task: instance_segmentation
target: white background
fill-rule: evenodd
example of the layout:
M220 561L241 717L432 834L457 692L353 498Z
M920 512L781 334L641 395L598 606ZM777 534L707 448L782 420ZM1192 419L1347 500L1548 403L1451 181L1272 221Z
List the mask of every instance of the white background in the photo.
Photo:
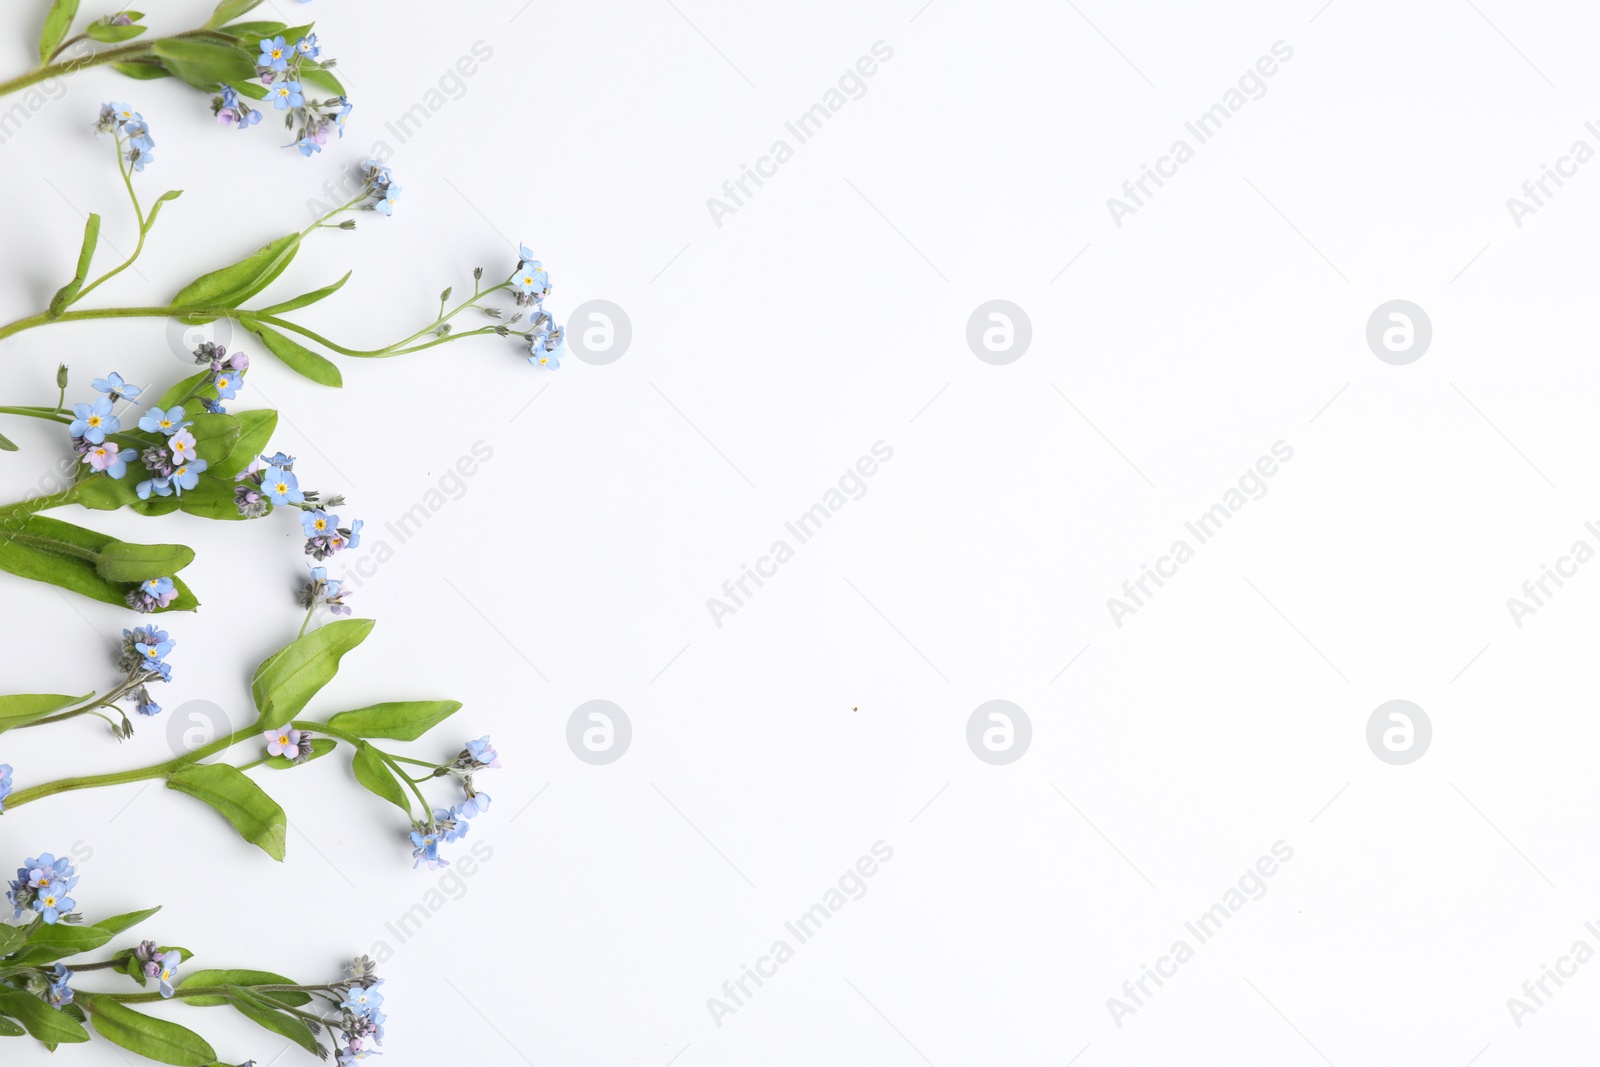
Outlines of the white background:
M1504 203L1600 118L1594 13L1575 2L1237 3L720 3L279 3L261 17L313 16L357 103L348 137L311 162L285 150L272 120L243 135L217 129L198 93L89 70L0 147L0 319L34 313L68 276L86 211L105 216L104 256L133 240L109 145L89 130L103 99L131 101L159 144L140 189L180 188L138 265L90 301L141 305L299 225L321 184L386 141L404 194L394 217L317 237L270 293L277 299L356 273L305 320L358 344L383 344L420 326L437 292L482 264L501 277L525 240L552 271L557 318L596 298L626 309L634 341L617 363L538 372L494 339L344 369L341 393L306 383L259 351L238 407L272 402L304 483L337 492L394 552L352 599L379 627L312 707L326 713L385 699L457 697L467 708L418 751L445 758L463 738L492 733L507 766L483 779L496 805L472 830L494 853L404 945L385 929L442 881L410 866L402 823L333 760L265 781L291 818L288 862L274 865L196 803L153 786L71 795L17 810L0 823L4 856L92 848L76 898L91 917L165 903L146 935L196 949L199 965L267 967L315 981L385 941L391 1062L678 1064L1469 1064L1576 1063L1593 1050L1600 964L1584 968L1518 1029L1505 1004L1596 921L1594 656L1600 568L1588 567L1518 629L1504 603L1600 518L1591 308L1600 164L1591 164L1518 229ZM208 700L244 717L252 667L295 633L301 536L290 516L242 525L59 512L128 539L190 542L201 614L164 619L179 643L163 704ZM0 691L82 692L111 680L103 645L131 615L8 578ZM73 364L73 399L106 370L162 384L185 372L159 320L44 327L0 344L0 403L48 403L57 359ZM167 758L166 717L121 746L83 722L3 739L18 785ZM1147 205L1117 228L1105 204L1281 39L1294 57ZM1295 456L1138 614L1115 626L1105 604L1280 440ZM715 625L705 605L881 439L894 458L736 614ZM1281 839L1295 857L1142 1008L1116 1026L1107 1003ZM715 225L705 204L881 40L894 57L739 211ZM735 1014L715 1023L706 1005L880 839L894 858ZM566 746L568 715L592 698L616 701L632 720L632 747L611 766L585 765ZM1373 308L1399 297L1432 317L1433 346L1409 367L1379 362L1363 336ZM1381 763L1364 737L1373 708L1401 697L1428 711L1433 746L1409 767ZM1000 697L1027 710L1033 745L1009 767L981 763L964 739L972 709ZM1008 367L979 362L964 339L973 308L999 297L1027 310L1034 342ZM0 457L2 499L20 498L64 448L63 433L4 420L23 452ZM385 533L480 439L495 455L408 543ZM386 131L480 40L494 54L405 145ZM225 1059L275 1062L279 1039L194 1009ZM42 3L0 12L0 70L26 69ZM157 31L198 24L209 5L174 1L149 17ZM60 1050L54 1064L119 1063L100 1042ZM6 1062L46 1063L42 1050L13 1042Z

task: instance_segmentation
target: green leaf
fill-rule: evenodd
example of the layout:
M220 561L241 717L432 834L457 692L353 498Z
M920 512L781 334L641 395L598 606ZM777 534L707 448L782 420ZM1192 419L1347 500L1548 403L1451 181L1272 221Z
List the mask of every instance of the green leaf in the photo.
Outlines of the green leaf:
M230 478L213 477L209 470L201 477L196 489L184 492L177 500L176 509L195 516L222 521L244 521L244 516L239 513L234 496L235 485Z
M211 16L204 25L209 28L220 27L229 22L246 14L260 4L263 0L220 0Z
M162 66L159 60L145 60L115 63L112 67L120 73L138 80L151 80L172 77L172 73Z
M92 927L58 923L51 925L41 925L30 934L24 947L15 953L8 962L16 964L30 964L49 963L62 958L93 950L103 945L113 937L113 932Z
M214 453L220 457L210 461L207 472L229 480L242 471L264 451L278 421L278 412L270 408L240 412L236 417L239 427L239 435L231 450L224 454Z
M255 75L256 63L252 54L235 45L191 38L163 38L154 41L150 47L172 73L192 86L207 91L215 90L221 83L245 79Z
M334 74L321 66L307 61L302 66L300 73L301 80L326 92L338 96L345 96L345 89Z
M272 21L250 21L235 23L222 27L225 32L248 43L252 49L258 49L260 40L285 34L287 28L284 23Z
M87 1042L90 1037L80 1024L35 996L16 990L0 989L0 1012L20 1021L32 1036L50 1044Z
M0 435L0 450L13 452L18 451L18 446L4 435Z
M222 986L252 987L260 985L296 985L295 980L270 972L242 969L212 969L189 972L176 988L181 992L184 988L208 988ZM263 992L251 989L256 996L270 999L292 1006L302 1006L310 1002L312 996L302 992L284 991ZM220 995L204 995L182 998L186 1004L197 1006L221 1006L228 1003L227 997Z
M27 937L27 927L0 924L0 958L8 955L25 942Z
M262 789L235 767L227 764L190 765L182 767L168 778L167 787L192 796L208 804L228 819L243 837L281 862L285 854L287 822L284 812Z
M48 63L52 55L66 38L79 7L79 0L54 0L46 15L41 35L39 52L41 64Z
M153 916L162 909L158 907L118 915L95 923L93 928L108 931L111 936L119 934Z
M147 27L140 25L114 25L102 19L90 23L85 29L86 34L93 40L105 43L119 43L136 37L146 32Z
M254 100L265 100L269 95L269 90L257 81L230 83L231 87L241 95Z
M178 199L182 194L183 190L168 190L159 197L151 207L146 219L145 228L147 233L154 225L163 203Z
M110 580L137 584L152 578L172 576L194 561L194 550L182 545L145 545L116 541L100 549L95 564L99 575Z
M344 276L333 284L301 295L279 304L252 311L252 314L268 314L275 315L305 307L320 301L338 291L348 280L353 272L347 272Z
M3 1016L0 1016L0 1036L12 1037L25 1035L26 1031L21 1025Z
M308 763L325 755L337 748L337 742L331 739L323 738L313 738L312 743L312 753L304 759L299 764L285 756L272 756L267 759L264 766L274 769L290 769Z
M290 722L302 711L311 698L335 676L342 656L360 644L371 631L375 621L368 619L345 619L331 622L298 639L264 661L257 669L252 680L252 697L261 715L257 725L263 730L275 729Z
M257 335L268 349L291 369L319 384L335 387L342 387L342 375L337 366L326 358L312 351L286 335L270 328L253 319L241 319L242 324Z
M102 602L124 606L130 584L114 582L99 575L96 564L99 552L107 546L120 543L110 536L39 515L30 515L22 523L10 523L0 535L0 569L24 578L46 582ZM180 596L163 611L192 610L200 603L182 580L174 578Z
M372 793L392 803L410 815L411 809L403 789L377 750L365 742L360 742L357 747L351 764L357 781Z
M31 694L0 696L0 732L24 725L81 703L95 694L91 693L84 696L77 697L55 694ZM0 927L0 954L4 953L4 940L3 931L10 927Z
M232 415L198 411L185 416L194 423L188 430L196 440L195 451L196 455L209 461L214 457L225 458L230 454L242 433L240 420Z
M203 370L176 383L165 392L157 402L155 406L166 409L189 397L210 375L210 370ZM210 395L211 399L216 399L214 390L202 390L197 396ZM187 402L193 404L198 411L199 406L193 398Z
M96 1033L113 1043L147 1058L178 1067L205 1067L216 1060L216 1053L201 1036L180 1025L140 1013L118 1002L100 995L80 992L75 999L89 1015Z
M280 1006L246 989L236 986L229 986L228 997L235 1009L261 1027L293 1041L312 1054L322 1053L316 1037L305 1023L296 1018L283 1014Z
M49 303L48 312L51 319L59 317L70 303L75 300L88 274L93 255L97 245L101 220L97 214L90 214L87 220L75 272L74 278L56 292Z
M186 285L173 297L171 304L177 307L236 308L276 279L295 257L301 243L301 234L293 233L272 241L237 263L203 275ZM194 315L182 319L192 325L211 321L215 316Z
M337 714L328 720L328 726L342 732L369 739L376 738L409 741L417 740L430 729L458 711L463 705L455 701L413 701L409 702L387 702Z

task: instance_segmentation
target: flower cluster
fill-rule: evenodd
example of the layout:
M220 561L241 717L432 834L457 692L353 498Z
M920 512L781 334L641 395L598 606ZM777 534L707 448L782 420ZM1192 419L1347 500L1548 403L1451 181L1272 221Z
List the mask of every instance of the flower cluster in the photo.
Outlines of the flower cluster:
M311 567L307 582L302 586L297 595L297 602L309 612L320 606L326 606L333 615L350 615L352 610L344 602L344 598L352 594L342 590L343 580L328 577L326 567Z
M171 681L171 665L163 660L176 644L167 632L150 625L124 631L117 661L118 668L126 672L126 678L99 702L98 706L114 707L113 702L119 698L133 703L138 714L148 717L159 714L163 709L150 695L148 684ZM119 737L131 737L133 728L124 715L120 730L114 725ZM142 595L151 582L145 582L134 595ZM159 579L155 581L172 585L172 579Z
M363 192L368 201L360 206L364 209L380 212L386 216L392 216L394 202L401 192L401 187L394 183L390 168L378 161L369 159L360 163L359 174L363 182Z
M303 763L313 755L313 735L311 731L282 727L264 732L263 737L267 744L268 755L275 757L281 756L295 763Z
M187 428L193 425L181 403L165 409L152 407L138 419L138 428L153 437L144 443L124 432L114 406L121 402L136 403L142 391L114 372L106 378L93 380L92 387L103 395L90 402L75 404L68 430L74 450L91 470L119 480L126 476L131 456L136 456L148 476L137 483L136 492L140 499L178 495L195 488L208 463L196 454L196 439ZM235 396L243 366L249 361L240 353L225 367L212 372L206 383L229 387ZM167 600L130 594L130 606L147 611L166 606ZM170 579L164 579L167 594L172 593ZM210 409L214 405L208 400L201 401Z
M117 139L123 160L130 165L133 171L141 172L153 159L154 144L147 124L140 114L132 110L130 105L118 102L110 102L102 105L95 127L97 134L113 134Z
M487 735L477 740L469 740L461 752L448 764L438 769L437 775L450 775L460 780L465 795L463 801L447 809L434 809L428 822L415 822L409 838L413 847L414 868L425 863L430 870L450 865L449 861L438 855L441 843L453 843L465 837L470 825L469 820L487 811L491 800L490 795L475 789L472 776L478 770L500 768L498 754Z
M13 919L19 919L23 914L31 911L40 916L45 924L54 924L64 920L70 922L77 921L72 911L77 904L68 894L79 882L76 869L66 857L58 858L48 852L36 858L27 858L17 872L17 878L9 883L7 897L14 909Z
M339 1050L336 1036L334 1042L338 1063L342 1065L362 1061L378 1055L373 1046L381 1046L387 1017L381 1009L384 997L377 989L385 981L376 977L375 968L370 958L364 956L353 959L346 967L346 979L331 986L332 995L339 997L340 1019L328 1025L331 1032L342 1033L346 1046Z
M250 364L249 356L241 351L229 355L224 347L210 342L204 342L193 351L192 358L196 364L207 368L206 378L194 387L192 393L197 394L208 388L214 389L218 398L214 400L202 397L200 402L207 412L225 415L226 409L219 401L233 399L244 384L244 375Z
M560 360L565 353L565 332L541 306L552 289L548 274L526 245L519 245L520 261L511 278L511 284L516 294L515 299L518 306L535 308L529 315L528 329L522 335L529 344L529 362L533 365L555 370L560 368Z
M353 106L344 94L315 100L307 94L307 70L322 71L334 66L335 60L322 58L322 48L315 32L307 32L291 42L282 34L258 41L257 76L264 90L247 93L270 104L274 109L284 113L285 125L296 139L289 145L307 157L321 151L335 129L341 138ZM251 108L238 88L225 84L212 100L212 109L217 121L226 127L246 129L259 123L263 112Z
M145 979L153 979L158 982L160 995L164 998L172 998L175 992L172 982L182 961L182 954L176 950L163 950L153 941L144 941L132 952L133 964Z

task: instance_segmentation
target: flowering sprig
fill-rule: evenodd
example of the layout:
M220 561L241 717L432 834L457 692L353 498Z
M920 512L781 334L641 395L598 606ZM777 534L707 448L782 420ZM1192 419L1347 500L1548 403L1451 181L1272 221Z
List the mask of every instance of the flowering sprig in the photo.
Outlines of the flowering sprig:
M121 73L140 80L174 77L212 96L212 109L223 124L245 128L259 121L260 114L245 101L270 101L283 82L291 83L302 100L286 120L320 147L316 137L326 124L341 124L349 112L344 89L332 71L335 61L324 57L313 24L292 27L278 21L238 21L263 0L220 0L204 26L167 37L139 40L146 33L142 13L124 9L88 22L78 34L70 33L79 8L79 0L50 0L39 44L40 66L29 72L0 82L0 96L64 77L84 68L108 63ZM311 89L329 94L330 100L305 105L302 94Z
M256 42L257 81L262 90L253 85L224 85L212 101L212 109L221 125L244 130L260 122L262 112L250 107L245 98L263 100L284 114L284 125L294 132L295 140L288 146L308 157L323 150L335 128L341 138L353 106L340 88L333 96L316 100L307 94L319 84L337 84L327 72L336 61L323 58L319 37L307 26L267 35Z
M503 281L484 286L484 268L474 269L472 296L451 306L452 285L442 291L435 319L406 336L380 348L361 349L342 345L286 316L334 295L350 277L349 273L330 285L261 308L244 306L282 275L312 233L322 229L355 229L355 220L340 216L363 211L392 216L401 188L383 159L366 160L336 186L330 181L324 188L332 203L312 202L321 213L304 229L276 238L237 263L200 275L164 303L141 306L89 309L75 308L82 297L137 258L160 204L181 194L177 191L166 193L145 218L126 167L124 174L140 223L141 242L126 262L102 278L87 283L87 275L98 241L99 215L90 215L74 278L59 290L46 310L0 326L0 339L49 323L109 318L173 317L191 326L226 318L254 334L268 351L296 372L323 385L342 386L342 372L324 352L359 358L385 358L424 350L470 337L491 336L514 338L526 346L528 362L543 369L558 369L565 350L565 334L542 304L551 290L550 274L527 246L519 246L520 256ZM494 321L466 329L457 329L456 318L474 310ZM326 134L324 114L297 144Z
M0 1036L31 1036L53 1050L60 1044L90 1042L92 1032L123 1049L162 1063L218 1064L218 1053L204 1036L180 1024L140 1012L134 1005L169 1002L195 1007L230 1005L276 1038L288 1038L316 1057L346 1064L374 1057L385 1036L387 1019L375 966L366 955L351 960L337 979L311 986L271 972L246 969L189 969L191 952L146 939L131 947L101 952L110 941L160 912L159 906L87 924L70 895L79 881L72 861L46 853L24 861L7 891L15 925L0 921ZM84 989L92 974L111 989ZM57 928L70 923L70 936Z
M323 721L303 717L305 706L335 675L342 657L363 642L374 626L370 619L344 619L327 623L307 633L263 661L253 676L251 692L260 716L254 724L163 763L133 770L67 778L13 791L2 810L11 810L58 793L160 779L172 790L192 796L222 813L243 837L280 861L284 856L288 821L283 811L247 772L262 766L283 771L314 761L342 746L349 747L354 778L371 793L401 809L416 865L443 866L438 847L466 834L468 822L488 810L489 796L476 788L475 775L500 763L488 736L469 742L443 761L397 753L379 742L415 742L461 709L459 702L442 700L387 702L335 714ZM438 778L457 785L459 796L430 799L423 789ZM239 745L254 746L254 757L236 765L218 757Z
M234 399L244 387L250 361L246 354L204 342L193 353L200 372L173 385L139 412L147 394L114 372L92 383L99 396L66 408L68 373L64 366L57 371L58 398L55 407L0 407L0 413L64 424L74 458L71 481L60 492L0 507L0 569L146 612L195 609L199 603L177 575L195 556L183 545L133 545L38 514L73 502L95 510L126 508L151 517L180 511L215 519L259 519L281 505L301 512L306 554L320 561L360 544L362 520L345 523L331 509L344 505L343 497L300 488L292 456L261 454L277 423L275 410L228 413L222 401Z
M130 738L134 731L132 723L117 701L131 703L139 717L154 717L163 710L150 693L149 686L171 681L172 667L165 658L177 644L168 633L151 625L122 631L122 640L117 647L116 666L126 676L103 695L93 693L77 697L55 694L25 694L0 697L0 731L47 725L90 714L105 720L118 739ZM11 789L9 766L0 767L0 812L4 812L5 800ZM163 582L170 588L172 579L159 579L145 584L160 586ZM115 712L118 718L113 719L101 713L100 707Z

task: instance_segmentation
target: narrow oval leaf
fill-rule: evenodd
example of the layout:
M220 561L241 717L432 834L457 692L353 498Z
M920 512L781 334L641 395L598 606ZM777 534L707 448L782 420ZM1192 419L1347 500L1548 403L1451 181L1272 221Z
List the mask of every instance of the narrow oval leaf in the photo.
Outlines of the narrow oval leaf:
M286 35L286 23L270 21L249 21L236 23L223 27L225 32L245 42L252 48L258 48L261 39L282 35Z
M23 1036L26 1032L25 1028L10 1019L0 1015L0 1036L12 1037L19 1036Z
M0 732L32 722L81 703L95 694L91 693L84 696L76 697L57 694L29 694L0 696ZM3 950L3 938L0 938L0 950Z
M259 5L263 0L220 0L214 10L212 15L204 25L209 28L219 27L247 13Z
M147 27L140 25L117 25L97 20L86 27L85 32L91 39L104 43L118 43L132 39L146 32Z
M48 307L48 313L51 318L58 318L76 298L87 277L98 240L101 219L97 214L90 214L87 220L74 277L53 296Z
M202 383L211 376L209 370L203 370L198 373L179 381L162 394L155 406L166 409L188 398L187 403L195 411L201 410L197 397L206 396L216 400L215 389L201 389Z
M119 934L135 926L158 913L162 909L158 906L153 908L118 915L95 923L93 928L106 931L112 936Z
M257 335L268 349L291 369L317 383L333 387L342 387L342 375L337 366L325 357L314 352L288 336L254 320L241 320L247 328Z
M177 1067L204 1067L216 1061L216 1053L201 1036L180 1025L140 1013L116 1001L94 994L79 993L75 1000L89 1014L94 1031L107 1040L144 1057Z
M265 761L264 766L274 769L289 769L306 764L327 754L337 748L337 742L331 739L323 738L313 738L312 743L312 753L302 761L297 763L286 756L272 756Z
M272 305L252 312L258 314L277 314L302 308L323 300L339 290L351 276L352 272L348 272L336 282L323 288L306 293L279 304Z
M251 53L236 45L191 38L163 38L155 41L149 46L172 73L192 86L207 91L215 90L221 83L248 78L255 74L256 64Z
M121 62L113 64L114 69L126 76L139 80L154 80L174 76L159 63L159 60Z
M329 727L364 738L376 738L409 741L417 740L430 729L459 710L463 705L455 701L413 701L382 703L363 708L336 714L328 720Z
M153 227L163 204L176 199L182 195L182 190L168 190L157 199L152 206L147 216L145 226L146 232Z
M260 787L236 768L227 764L185 765L168 778L168 787L192 796L208 804L224 816L246 840L256 845L276 860L282 861L285 854L287 822L284 812Z
M181 992L184 988L195 989L227 986L250 987L265 985L297 985L294 980L271 972L243 969L210 969L189 972L176 988ZM251 988L255 995L293 1006L301 1006L310 1002L311 996L303 992L283 991L264 992ZM221 1006L229 1003L225 995L183 997L185 1003L196 1006Z
M328 623L298 639L263 662L257 669L252 680L252 697L261 714L258 726L263 730L275 729L293 720L304 708L311 698L335 676L342 656L365 640L375 623L372 619L344 619Z
M295 1042L308 1052L325 1056L315 1036L303 1021L283 1013L279 1006L240 987L231 986L227 995L234 1008L261 1027Z
M116 540L103 534L39 515L31 515L22 523L10 522L0 534L0 569L18 576L49 583L102 602L124 606L130 585L109 580L99 574L95 566L96 553ZM193 610L199 603L181 579L174 579L180 595L165 611Z
M17 445L4 435L0 435L0 450L15 452L19 450Z
M405 792L395 776L376 750L369 744L362 742L357 746L352 763L354 774L359 783L376 795L392 803L410 815L411 811Z
M203 275L183 287L172 299L171 304L177 307L235 308L269 284L287 267L298 251L302 235L293 233L272 241L237 263ZM193 316L193 322L200 323L210 320L203 316Z
M182 545L146 545L115 541L99 549L95 564L99 576L115 581L137 584L151 578L171 577L194 561L194 550Z
M278 412L269 408L239 412L237 416L239 434L232 448L225 454L218 454L218 458L209 461L208 471L221 478L230 479L242 471L265 450L278 421Z
M12 956L9 962L21 964L46 963L99 948L112 938L112 932L94 927L58 923L51 925L40 925L29 934L25 945Z
M79 1023L31 994L9 989L0 989L0 1012L20 1021L30 1035L49 1044L87 1042L90 1036Z
M40 40L39 54L41 63L48 63L52 55L66 38L79 7L79 0L54 0L45 18Z
M338 78L330 71L318 65L309 62L302 65L300 76L301 80L325 92L338 96L345 96L345 90Z

